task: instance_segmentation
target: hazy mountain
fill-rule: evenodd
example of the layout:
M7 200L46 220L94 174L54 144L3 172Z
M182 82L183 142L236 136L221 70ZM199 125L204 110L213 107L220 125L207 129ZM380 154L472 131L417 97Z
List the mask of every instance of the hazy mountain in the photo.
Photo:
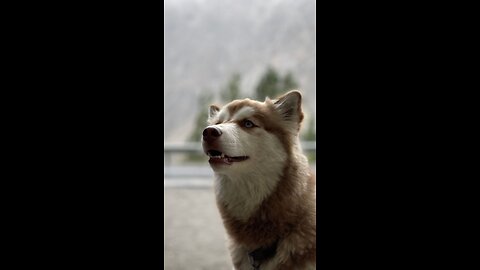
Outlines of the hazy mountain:
M171 142L182 142L188 136L198 110L204 110L208 108L198 108L197 103L199 92L208 90L217 93L235 71L242 75L242 91L245 96L250 96L267 66L271 65L283 75L288 71L292 72L303 90L307 108L310 112L315 113L315 42L316 38L315 11L315 0L284 0L272 1L244 0L240 1L226 0L165 0L164 43L165 116L165 140Z

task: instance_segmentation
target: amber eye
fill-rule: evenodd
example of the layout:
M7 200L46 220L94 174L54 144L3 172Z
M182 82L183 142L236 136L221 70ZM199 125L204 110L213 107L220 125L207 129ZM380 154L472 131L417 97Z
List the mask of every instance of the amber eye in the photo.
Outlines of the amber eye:
M243 124L245 128L246 127L247 128L251 128L255 126L252 121L248 120L244 120Z

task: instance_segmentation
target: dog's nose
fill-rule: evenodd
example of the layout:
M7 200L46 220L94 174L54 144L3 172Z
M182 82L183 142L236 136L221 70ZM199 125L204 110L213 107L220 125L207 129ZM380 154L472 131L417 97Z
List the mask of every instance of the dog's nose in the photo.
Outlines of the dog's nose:
M215 140L220 136L222 135L222 133L220 129L216 127L207 127L203 132L203 140L207 142L211 142Z

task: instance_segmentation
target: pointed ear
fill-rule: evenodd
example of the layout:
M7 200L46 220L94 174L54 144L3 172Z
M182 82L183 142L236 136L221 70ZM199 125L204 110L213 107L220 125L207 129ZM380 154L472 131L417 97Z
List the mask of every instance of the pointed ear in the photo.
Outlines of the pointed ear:
M209 118L211 118L215 116L220 110L220 108L218 106L214 105L210 105L209 110Z
M294 122L300 124L303 119L303 114L301 106L302 97L300 91L294 90L283 95L277 99L274 103L275 107L280 114L285 120Z

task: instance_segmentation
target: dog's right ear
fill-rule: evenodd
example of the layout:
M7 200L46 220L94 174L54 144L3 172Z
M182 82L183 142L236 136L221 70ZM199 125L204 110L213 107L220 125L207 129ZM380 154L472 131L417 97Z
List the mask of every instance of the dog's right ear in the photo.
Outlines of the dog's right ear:
M302 97L301 93L297 90L292 90L278 98L278 99L274 101L274 105L275 105L277 110L285 120L292 121L296 123L300 124L303 119L303 113L301 107Z
M218 106L214 105L210 105L209 110L209 118L213 118L220 110L220 108Z
M292 90L278 98L278 99L274 101L274 105L277 111L285 122L291 125L292 130L296 130L298 132L300 129L300 125L304 117L301 106L302 96L300 92L296 90Z

